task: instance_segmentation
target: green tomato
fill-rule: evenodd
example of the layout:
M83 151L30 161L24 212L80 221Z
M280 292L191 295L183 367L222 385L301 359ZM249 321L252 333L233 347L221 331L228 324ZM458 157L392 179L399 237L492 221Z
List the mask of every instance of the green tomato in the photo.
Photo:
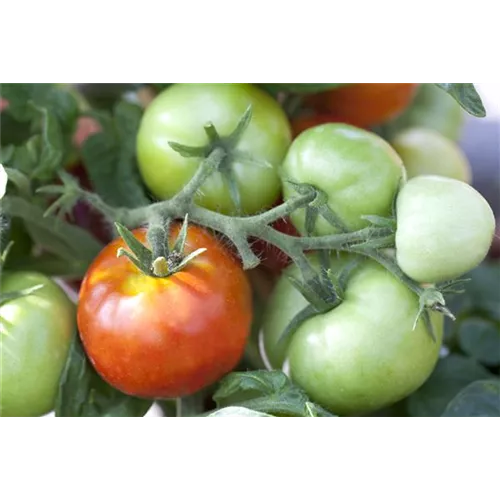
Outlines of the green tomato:
M358 230L369 224L360 217L367 215L390 216L392 203L400 181L406 176L401 159L388 143L373 133L346 124L325 124L308 129L299 135L292 144L282 165L281 173L285 200L298 195L288 181L309 184L321 189L328 197L328 205L350 230ZM301 233L305 234L305 209L300 209L291 214L291 220ZM315 231L316 235L328 235L337 231L320 216L316 221Z
M277 171L291 142L291 130L286 115L275 100L262 90L247 84L177 84L169 87L157 96L147 108L142 119L137 138L137 152L140 171L146 184L154 195L160 199L172 198L190 180L200 164L200 158L185 158L171 148L168 142L172 141L188 146L203 146L209 143L203 126L212 121L220 136L226 136L232 133L248 106L252 104L252 120L237 145L237 150L252 156L258 162L271 164L266 167L251 161L232 161L227 167L231 168L235 176L241 199L242 211L247 214L253 214L272 205L280 195L280 183ZM227 183L220 172L215 172L204 184L195 199L196 203L206 208L228 214L236 212Z
M313 317L303 322L287 344L277 342L289 321L308 303L288 280L287 275L300 276L294 264L280 279L269 302L262 331L264 352L272 368L288 368L290 377L307 392L311 399L338 415L359 415L374 411L402 399L420 387L431 373L438 359L443 330L443 316L437 313L431 313L431 320L437 341L433 340L421 318L413 329L419 306L418 297L384 268L372 261L365 261L354 270L348 281L343 302L333 310ZM331 260L331 268L335 273L348 261L345 257Z
M456 143L434 130L422 128L411 128L400 133L390 142L403 161L408 177L412 178L421 175L437 175L456 179L470 184L472 179L471 167L466 157Z
M411 105L404 113L388 124L389 131L398 131L407 128L415 127L430 128L440 133L451 140L456 141L460 138L464 122L464 112L456 100L434 84L421 84Z
M435 176L420 176L409 180L399 193L397 201L396 255L399 266L410 277L419 282L434 283L457 278L475 268L485 257L491 245L495 228L495 219L491 208L482 195L469 185L458 180Z
M53 410L58 389L59 379L67 357L76 322L75 306L61 289L50 279L38 273L14 272L2 275L1 293L17 291L43 284L42 288L25 297L14 299L3 304L0 308L0 331L1 339L0 352L2 368L2 377L0 381L0 416L41 416Z

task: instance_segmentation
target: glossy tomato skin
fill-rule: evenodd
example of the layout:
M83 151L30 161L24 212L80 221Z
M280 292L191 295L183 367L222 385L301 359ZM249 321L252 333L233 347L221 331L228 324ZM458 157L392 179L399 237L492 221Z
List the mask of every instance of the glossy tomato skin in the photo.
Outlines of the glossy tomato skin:
M168 278L155 278L144 275L125 257L116 257L118 248L125 245L121 239L114 240L99 255L88 270L81 287L77 318L80 333L86 352L98 372L108 383L125 393L143 398L173 398L189 395L215 382L237 364L243 353L250 329L252 305L250 286L240 265L219 241L202 228L191 225L188 230L186 252L201 248L208 248L205 253L197 257L183 270ZM138 229L133 232L142 242L146 243L146 230ZM170 232L173 239L177 234L180 226L175 225Z
M434 332L438 340L434 342L421 319L413 331L413 326L419 306L417 296L383 268L374 262L366 261L352 273L348 281L344 301L335 309L313 317L302 323L287 344L278 344L281 333L296 313L306 306L307 302L288 280L287 273L299 277L298 269L294 265L282 275L270 299L262 331L264 348L269 364L274 368L288 370L293 381L303 388L313 400L338 415L362 415L399 401L417 389L429 376L437 362L442 338L443 326L442 315L431 313ZM349 257L333 258L331 268L337 272L345 265Z
M319 112L329 112L337 116L339 120L355 124L360 127L367 127L385 122L398 116L412 102L418 84L410 83L358 83L344 86L319 94L309 97L308 104Z
M283 181L284 200L297 195L287 180L310 184L322 190L327 194L329 206L351 231L365 227L368 223L360 217L367 215L390 216L392 203L399 184L406 176L402 161L390 145L380 137L370 132L348 125L339 123L322 125L306 130L294 140L283 163L280 174ZM301 233L305 233L305 209L295 210L290 219ZM320 216L315 229L318 235L332 234L337 231Z
M438 132L425 128L411 128L398 133L391 142L392 145L403 161L409 179L421 175L437 175L456 179L470 184L472 180L472 173L470 165L465 155L456 143Z
M175 195L189 180L197 169L201 160L197 158L184 158L170 147L169 140L189 146L202 146L209 143L203 126L212 121L221 137L232 133L248 106L252 104L252 118L236 149L247 153L257 160L263 160L271 164L272 168L261 167L249 162L233 162L232 167L239 187L243 213L252 214L272 205L279 196L280 186L277 170L291 141L291 132L287 117L276 101L262 90L247 84L176 84L167 88L150 103L143 116L137 138L137 152L140 171L146 184L154 195L160 199L166 199ZM195 201L206 208L228 214L234 213L235 209L226 183L219 172L215 172L204 184Z
M491 208L482 195L466 183L453 179L437 176L420 176L409 180L399 193L397 201L396 255L398 264L407 275L417 281L427 283L434 283L457 278L476 267L486 256L490 247L495 229L495 218Z
M23 290L40 284L44 286L31 295L7 302L0 307L0 333L1 337L0 352L2 368L2 378L0 382L0 415L23 417L41 416L53 410L58 389L59 379L65 364L72 337L75 331L75 306L57 284L43 274L28 272L4 272L1 281L1 293Z

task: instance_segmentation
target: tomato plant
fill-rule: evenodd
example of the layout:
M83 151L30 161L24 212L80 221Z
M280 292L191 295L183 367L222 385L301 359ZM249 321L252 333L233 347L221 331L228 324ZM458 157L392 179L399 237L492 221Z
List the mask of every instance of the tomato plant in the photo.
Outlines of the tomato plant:
M402 188L397 201L398 226L396 236L397 261L402 270L413 279L420 282L434 283L456 278L475 268L486 256L491 244L495 228L495 219L491 208L481 194L467 184L457 180L436 176L421 176L412 179Z
M304 132L294 140L283 163L281 173L285 201L296 194L295 188L287 181L310 184L323 191L328 199L328 206L350 230L360 229L368 224L362 217L367 215L390 216L393 198L400 182L406 176L401 159L388 143L373 133L344 124L328 124L315 127ZM305 210L298 210L291 215L292 221L303 235L305 231ZM330 234L335 231L325 218L318 218L315 227L316 234Z
M78 325L85 349L96 370L106 381L126 394L148 398L171 398L189 395L216 381L235 366L242 355L249 332L251 316L251 302L249 284L239 265L219 241L199 227L190 226L187 232L186 249L207 248L206 253L197 257L183 270L165 279L144 275L125 257L117 257L117 250L125 244L121 239L113 241L99 255L90 267L82 284L78 309ZM142 242L146 242L146 230L138 229L133 234ZM173 225L171 237L178 236L179 226Z
M357 415L372 411L401 399L417 389L428 377L437 361L442 333L442 316L432 312L432 321L437 341L433 340L421 319L413 330L413 326L419 307L418 298L401 283L377 264L365 262L349 276L342 303L332 310L309 318L301 324L288 343L279 343L279 339L288 324L298 312L307 305L307 301L293 286L286 275L281 278L269 302L263 329L265 351L273 368L281 368L284 364L292 379L308 393L312 400L339 415ZM345 257L331 259L331 269L339 273L347 263ZM289 272L298 277L298 270L295 266Z
M341 121L347 121L361 127L366 127L382 123L398 116L411 102L415 94L417 84L407 83L392 84L388 83L376 83L372 84L352 84L312 96L306 102L317 111L333 113Z
M75 306L58 286L49 278L38 273L16 272L5 272L0 283L0 334L1 338L0 351L2 367L2 375L0 391L0 416L41 416L51 411L54 407L60 377L75 329ZM34 288L31 293L24 295L18 292ZM17 294L14 299L8 294Z
M2 84L2 130L0 158L0 235L2 359L8 370L1 383L2 414L41 414L53 409L56 416L144 416L157 400L165 416L223 416L325 417L351 415L425 416L498 415L500 404L494 398L500 376L498 262L483 257L494 254L494 214L482 196L470 186L470 167L455 141L464 112L480 118L486 113L473 84L278 84L167 84L71 85L67 84ZM82 281L77 310L48 276Z
M471 167L465 155L455 143L446 137L431 129L419 128L411 128L398 133L391 142L392 145L403 161L409 179L419 175L438 175L453 178L470 184L472 179Z
M251 120L232 154L228 154L224 169L208 178L195 198L196 202L207 208L225 213L234 213L236 209L227 178L229 174L235 181L239 192L242 213L252 214L272 205L279 196L280 189L277 171L289 145L291 135L290 126L283 111L271 97L256 87L248 85L224 84L178 84L167 88L150 103L143 117L137 137L137 152L141 173L146 184L158 199L167 199L179 192L192 177L200 162L200 158L186 158L171 147L171 142L197 147L208 145L208 139L204 128L207 123L212 123L221 137L229 135L237 125L238 120L250 104L253 110Z

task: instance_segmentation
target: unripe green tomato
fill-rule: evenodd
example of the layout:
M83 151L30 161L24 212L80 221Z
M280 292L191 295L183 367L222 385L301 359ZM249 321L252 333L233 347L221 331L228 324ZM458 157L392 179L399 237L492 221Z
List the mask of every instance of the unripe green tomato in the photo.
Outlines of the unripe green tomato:
M408 181L398 194L397 205L396 257L400 268L411 278L421 283L434 283L457 278L475 268L485 257L490 247L495 229L495 218L490 206L480 193L464 182L439 176L419 176Z
M65 364L76 323L75 306L57 284L47 277L38 273L18 272L6 273L2 274L1 293L23 290L41 284L42 288L27 296L9 301L0 306L0 334L1 338L0 351L2 374L0 382L0 416L41 416L53 410L58 389L59 380Z
M455 99L432 83L420 84L416 95L411 105L400 116L390 123L390 128L394 130L400 130L413 127L430 128L440 133L451 140L455 141L459 140L464 123L465 113Z
M295 315L308 304L303 296L296 290L287 277L290 273L297 278L301 275L295 265L291 266L279 280L269 301L262 329L264 351L271 366L277 369L288 367L291 379L304 389L311 399L338 415L359 415L374 411L404 398L423 384L433 370L438 358L443 332L443 316L437 313L431 313L434 334L437 340L433 340L422 319L413 327L419 308L418 297L389 272L373 261L365 261L354 270L348 281L343 302L335 309L308 319L302 323L287 343L279 345L278 341L285 328ZM331 268L336 273L347 262L345 258L331 260Z
M403 161L408 177L412 178L421 175L437 175L456 179L470 184L472 179L471 167L465 155L454 142L434 130L422 128L412 128L401 132L392 140L392 145Z
M248 106L252 104L252 118L235 149L246 153L256 160L270 164L271 168L248 161L234 161L226 167L233 169L241 199L242 211L246 214L256 213L272 205L280 195L280 183L277 170L283 159L291 141L291 129L284 111L272 97L258 88L247 84L175 84L162 91L148 106L142 118L137 138L137 153L140 171L146 185L158 199L173 198L193 176L200 164L201 158L185 158L171 148L168 142L175 142L188 146L203 146L209 143L204 127L208 122L212 122L220 136L226 136L232 133ZM235 208L227 183L220 172L215 172L206 180L195 199L196 203L206 208L228 214L235 214Z
M289 149L281 169L281 175L285 200L298 195L288 181L309 184L321 189L328 197L328 205L344 223L352 231L368 226L368 222L360 218L365 215L390 216L393 199L400 182L406 175L402 161L390 145L380 137L370 132L345 124L336 123L316 126L301 133L293 142ZM291 220L301 233L305 234L305 210L301 209L291 213ZM326 235L338 232L320 216L316 222L315 231L316 235Z

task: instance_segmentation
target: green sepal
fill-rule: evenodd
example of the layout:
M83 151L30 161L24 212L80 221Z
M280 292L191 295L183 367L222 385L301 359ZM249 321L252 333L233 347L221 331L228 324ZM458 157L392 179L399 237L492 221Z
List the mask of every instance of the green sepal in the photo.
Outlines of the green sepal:
M137 267L147 274L151 274L151 269L153 258L152 252L135 237L132 232L119 222L115 222L115 225L119 234L135 256L135 259L132 259L130 253L123 249L119 249L119 253L121 250L121 255L125 255L132 260Z

